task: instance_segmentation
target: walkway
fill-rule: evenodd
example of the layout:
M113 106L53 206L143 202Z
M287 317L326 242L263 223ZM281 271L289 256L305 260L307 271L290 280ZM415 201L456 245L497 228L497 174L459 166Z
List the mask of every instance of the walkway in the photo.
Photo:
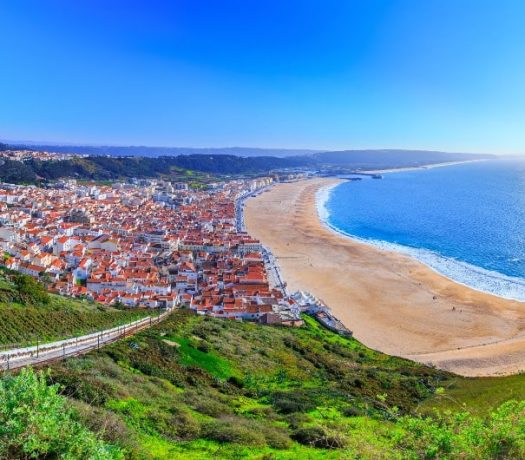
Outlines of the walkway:
M35 366L53 362L70 357L78 356L134 334L151 326L158 323L171 313L173 308L167 310L158 316L149 316L139 320L123 325L86 335L36 346L8 350L0 353L0 370L11 370L21 368L27 366Z

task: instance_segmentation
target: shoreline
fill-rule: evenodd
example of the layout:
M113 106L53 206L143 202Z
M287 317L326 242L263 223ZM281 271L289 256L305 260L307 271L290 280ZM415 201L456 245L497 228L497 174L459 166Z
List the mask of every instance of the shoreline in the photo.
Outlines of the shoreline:
M416 248L386 241L362 238L344 231L329 223L329 213L326 207L331 191L341 184L336 183L320 188L316 194L316 204L318 216L324 226L331 231L339 235L360 243L382 250L396 252L407 256L424 265L436 273L449 279L450 281L485 294L492 295L502 299L520 302L525 303L525 293L511 295L513 289L504 283L522 285L525 291L525 280L489 270L476 266L464 261L451 258L424 248ZM441 261L456 269L460 268L466 273L465 278L474 273L478 275L478 284L460 279L461 277L448 273L435 260ZM486 287L488 279L494 279L494 285L504 292L496 292ZM430 262L430 258L435 259Z
M372 170L364 170L359 172L367 174L384 174L400 172L412 171L432 169L443 167L455 166L459 165L475 163L490 161L489 159L475 159L473 160L468 160L458 161L439 163L430 164L426 165L416 166L397 168L384 169Z
M336 179L311 179L293 183L279 184L266 193L247 201L245 215L248 231L270 249L277 259L283 275L291 291L304 290L323 300L343 323L354 332L355 337L366 345L389 354L403 357L469 376L484 376L510 374L525 369L525 306L520 302L504 299L475 290L455 282L409 256L379 248L344 235L326 226L317 211L316 198L319 190L343 182Z

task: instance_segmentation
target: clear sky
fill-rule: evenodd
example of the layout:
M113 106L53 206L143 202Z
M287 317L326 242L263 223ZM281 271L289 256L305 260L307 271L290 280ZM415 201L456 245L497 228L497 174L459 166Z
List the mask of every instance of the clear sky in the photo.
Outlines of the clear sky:
M167 1L147 0L0 0L0 138L7 139L126 145L295 147L306 148L417 148L504 153L525 153L525 0L275 0Z

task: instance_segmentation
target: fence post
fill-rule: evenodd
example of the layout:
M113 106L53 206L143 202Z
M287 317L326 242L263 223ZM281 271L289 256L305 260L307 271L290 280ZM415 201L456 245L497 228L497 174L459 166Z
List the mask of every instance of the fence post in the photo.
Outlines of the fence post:
M39 357L39 339L37 336L36 354L37 358Z

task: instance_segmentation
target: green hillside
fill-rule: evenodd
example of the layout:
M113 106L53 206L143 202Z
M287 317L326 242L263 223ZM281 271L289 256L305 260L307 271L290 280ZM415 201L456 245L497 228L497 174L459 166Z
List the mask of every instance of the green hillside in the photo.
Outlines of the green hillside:
M32 277L14 272L2 271L0 275L0 341L0 349L2 345L16 344L22 346L35 343L37 339L41 342L47 342L92 332L130 322L149 313L141 310L120 310L85 301L49 294L41 283L36 282Z
M497 405L511 398L525 399L525 388L511 394L499 391L492 398L481 414L476 409L486 388L483 379L463 379L447 373L372 351L355 340L342 338L322 328L308 317L306 327L299 329L271 327L199 317L185 311L178 311L160 325L127 340L86 356L53 365L49 381L60 384L83 425L96 432L108 443L119 446L128 458L146 459L253 458L265 459L326 458L458 458L515 458L525 455L525 427L520 417L525 414L523 405L511 402L496 410ZM425 419L421 414L431 413L434 405L453 412ZM501 380L500 390L508 383L517 387L513 380L525 381L521 376ZM480 416L467 415L468 410Z
M306 326L292 329L201 317L180 309L157 326L90 354L54 364L44 373L4 374L0 381L0 458L31 458L146 459L318 459L375 458L424 459L488 459L525 458L525 402L524 375L495 379L468 379L370 350L356 340L340 337L305 316ZM129 319L133 312L105 309L90 303L50 295L31 279L5 276L0 281L0 310L5 321L0 322L0 337L4 341L27 337L33 330L50 339Z

